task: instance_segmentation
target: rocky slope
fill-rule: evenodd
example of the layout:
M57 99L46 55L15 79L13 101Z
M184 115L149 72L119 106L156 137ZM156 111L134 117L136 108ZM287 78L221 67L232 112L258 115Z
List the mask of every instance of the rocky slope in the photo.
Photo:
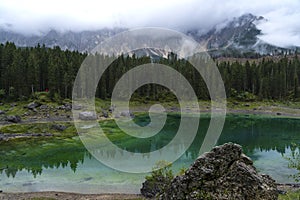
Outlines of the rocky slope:
M258 24L263 23L268 20L261 16L258 17L248 13L236 18L221 23L214 26L211 30L204 34L198 34L197 30L191 31L187 33L190 35L206 47L207 50L213 52L217 56L225 52L230 53L250 53L248 52L263 54L261 55L271 54L271 55L289 52L294 51L296 47L291 47L291 49L286 49L274 46L262 41L259 37L262 33L257 27Z

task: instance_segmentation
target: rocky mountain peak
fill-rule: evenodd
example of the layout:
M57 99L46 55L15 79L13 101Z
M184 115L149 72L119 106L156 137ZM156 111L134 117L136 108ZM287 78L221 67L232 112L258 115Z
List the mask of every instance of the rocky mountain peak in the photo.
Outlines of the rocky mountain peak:
M215 25L212 29L205 33L202 32L196 29L191 29L185 33L192 37L208 50L214 56L218 56L226 54L233 55L237 52L240 53L247 53L272 54L275 52L287 51L285 49L270 45L259 39L261 32L257 27L258 23L263 23L266 19L261 16L256 16L250 13L247 13L239 17L236 17ZM109 37L127 29L122 28L104 29L92 31L88 31L74 32L75 31L60 32L56 30L51 30L46 33L38 35L25 35L9 31L0 28L0 43L4 43L8 41L13 42L18 46L24 47L27 46L36 46L38 43L43 44L48 47L60 46L61 49L77 50L81 52L90 51L102 41Z

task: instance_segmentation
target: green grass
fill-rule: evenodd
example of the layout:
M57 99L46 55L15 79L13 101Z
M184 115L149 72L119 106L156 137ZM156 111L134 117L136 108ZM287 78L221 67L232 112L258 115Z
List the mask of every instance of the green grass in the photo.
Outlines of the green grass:
M227 107L230 109L245 110L262 109L262 111L265 109L273 109L274 112L279 111L283 109L300 109L300 102L286 101L278 101L268 100L248 102L238 101L234 99L227 99ZM17 105L15 107L11 107L9 102L4 103L4 105L0 106L0 110L5 111L7 115L21 115L29 111L26 107L28 103L35 101L44 104L48 105L50 107L54 108L65 103L73 103L70 99L61 100L60 102L52 101L50 99L44 98L44 95L40 95L35 99L31 99L27 101L17 101ZM146 100L140 99L142 100L133 99L130 103L131 108L146 108L151 106L151 105L159 103L168 108L173 107L179 107L178 101L171 99L172 100L156 101ZM97 98L96 97L95 102L95 107L97 112L101 112L103 110L108 110L111 104L110 99L104 100ZM207 109L211 106L211 102L207 101L199 100L199 104L201 109ZM62 112L59 109L58 112Z
M283 195L279 195L279 198L277 199L282 200L300 200L300 190L296 190L298 191L288 191L287 194Z
M25 112L29 110L28 109L23 107L25 106L30 102L18 101L16 106L13 106L13 108L10 104L12 103L4 103L4 105L0 106L0 110L2 110L6 112L6 115L21 115L25 113Z
M77 134L76 128L72 122L50 122L48 123L41 123L21 124L13 124L5 125L0 127L0 132L8 134L10 133L15 134L35 133L51 133L58 136L73 136ZM59 131L52 128L52 124L53 126L54 124L58 124L63 125L67 127L64 131Z

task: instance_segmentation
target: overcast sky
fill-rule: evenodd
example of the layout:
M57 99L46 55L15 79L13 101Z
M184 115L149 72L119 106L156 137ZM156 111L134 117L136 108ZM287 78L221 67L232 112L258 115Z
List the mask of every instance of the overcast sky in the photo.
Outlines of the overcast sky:
M260 0L157 0L83 0L79 1L73 0L51 0L46 1L38 0L28 0L24 1L8 0L0 0L0 27L18 32L29 34L36 34L47 31L50 29L56 29L62 31L71 30L75 31L99 29L105 27L126 27L131 28L147 26L164 27L182 31L196 28L204 32L217 24L246 13L251 13L255 15L263 16L268 20L264 23L258 25L264 35L260 38L268 42L280 46L300 45L300 0L272 0L268 1Z

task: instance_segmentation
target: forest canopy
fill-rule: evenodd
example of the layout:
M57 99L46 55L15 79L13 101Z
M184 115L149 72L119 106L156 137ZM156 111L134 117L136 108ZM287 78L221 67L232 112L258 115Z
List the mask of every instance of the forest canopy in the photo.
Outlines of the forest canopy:
M62 98L72 98L72 87L78 71L87 54L76 51L61 50L60 47L48 48L44 46L28 47L24 48L16 47L14 43L9 42L0 45L0 99L14 100L30 98L33 93L43 91L49 92L50 96L58 96ZM216 62L224 82L226 91L227 97L245 101L268 99L279 100L296 100L299 96L299 87L300 63L297 54L291 57L283 56L278 60L268 59L261 59L254 61L241 62L237 61L232 62L226 61ZM110 98L114 86L121 76L129 70L139 65L154 62L150 57L145 57L127 56L121 55L111 64L100 79L96 93L96 97L103 99ZM199 99L208 100L209 97L206 86L200 75L190 63L183 59L177 59L176 55L171 53L167 58L162 58L154 61L170 66L186 77L194 89ZM133 96L140 98L146 98L154 100L158 100L175 97L167 89L161 86L153 84L140 87ZM101 57L105 59L104 55L95 55Z

